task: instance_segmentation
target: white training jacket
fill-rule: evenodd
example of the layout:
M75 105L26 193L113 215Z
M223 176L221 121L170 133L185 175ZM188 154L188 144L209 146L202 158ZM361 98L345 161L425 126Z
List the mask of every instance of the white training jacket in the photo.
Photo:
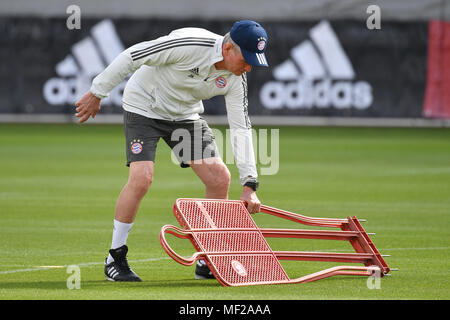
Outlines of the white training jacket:
M223 37L201 28L184 28L172 31L169 35L153 40L139 43L123 51L104 71L94 78L90 91L100 99L107 97L113 88L123 81L131 73L135 72L128 81L123 94L123 106L124 110L142 115L151 118L178 121L199 119L204 110L202 101L222 94L225 98L227 116L230 127L231 142L242 186L249 180L255 180L257 176L253 147L251 125L248 115L247 79L245 73L241 76L237 76L226 70L216 70L214 64L222 60L222 45Z

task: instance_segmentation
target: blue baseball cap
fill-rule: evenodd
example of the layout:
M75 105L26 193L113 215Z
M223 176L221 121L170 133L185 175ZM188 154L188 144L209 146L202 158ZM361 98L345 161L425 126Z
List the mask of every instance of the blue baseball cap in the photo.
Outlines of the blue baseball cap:
M243 57L247 63L253 66L262 66L269 67L264 53L267 45L268 37L266 32L260 24L251 20L236 21L230 31L231 39L240 47Z

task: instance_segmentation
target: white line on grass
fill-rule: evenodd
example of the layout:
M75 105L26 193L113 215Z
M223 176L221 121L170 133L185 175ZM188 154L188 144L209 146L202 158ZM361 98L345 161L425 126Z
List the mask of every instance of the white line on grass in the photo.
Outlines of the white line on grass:
M64 265L62 266L41 266L30 268L11 270L4 271L0 271L0 275L3 274L9 274L23 272L28 272L45 270L49 270L57 268L65 268L70 265ZM393 248L379 249L379 251L389 251L393 250L397 251L408 250L449 250L450 247L426 247L422 248ZM147 262L171 259L170 257L160 257L156 258L152 258L135 260L131 260L128 262L136 263L143 262ZM104 262L87 262L89 263L70 264L72 265L76 265L80 267L88 267L98 265L104 265ZM329 252L336 251L351 251L349 250L340 250L332 249L330 250L324 250Z
M37 266L32 268L18 269L14 270L0 271L0 275L3 274L9 274L23 272L39 271L44 270L49 270L59 268L65 268L69 266L70 265L64 265L62 266ZM158 258L141 259L137 260L130 260L129 262L135 263L142 262L148 262L161 260L172 259L169 257L160 257ZM70 264L72 265L76 265L80 267L88 267L98 265L104 265L104 262L87 262L89 263Z

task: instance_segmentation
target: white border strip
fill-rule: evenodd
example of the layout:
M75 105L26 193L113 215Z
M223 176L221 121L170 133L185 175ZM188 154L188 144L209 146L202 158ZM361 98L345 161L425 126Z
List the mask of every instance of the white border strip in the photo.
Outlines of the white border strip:
M412 118L375 118L353 117L323 117L301 116L251 116L251 121L254 126L331 126L354 127L413 127L446 128L450 127L450 119L434 119ZM77 123L78 118L71 114L0 114L0 123ZM98 114L95 119L90 119L85 123L90 124L123 124L123 117L121 114ZM203 118L211 125L228 125L227 115L213 116L204 115Z

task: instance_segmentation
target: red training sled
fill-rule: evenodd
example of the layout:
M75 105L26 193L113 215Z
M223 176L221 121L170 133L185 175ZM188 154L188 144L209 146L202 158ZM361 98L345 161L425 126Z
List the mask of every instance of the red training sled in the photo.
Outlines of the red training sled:
M390 269L356 217L350 217L343 219L313 218L262 205L261 212L307 225L340 229L332 230L270 229L258 227L247 210L243 201L231 200L201 199L177 199L173 207L174 214L183 229L170 225L163 226L160 232L160 242L167 254L179 263L187 266L192 265L199 259L204 260L218 281L225 286L239 286L269 284L280 284L309 282L337 275L347 275L370 276L375 275L383 276L389 273ZM350 242L356 253L304 252L298 251L272 251L265 238L269 237L342 240ZM359 263L365 266L337 266L295 279L290 279L278 260L325 261L347 263ZM192 257L186 258L179 255L168 244L165 237L166 232L182 239L189 239L197 251Z

